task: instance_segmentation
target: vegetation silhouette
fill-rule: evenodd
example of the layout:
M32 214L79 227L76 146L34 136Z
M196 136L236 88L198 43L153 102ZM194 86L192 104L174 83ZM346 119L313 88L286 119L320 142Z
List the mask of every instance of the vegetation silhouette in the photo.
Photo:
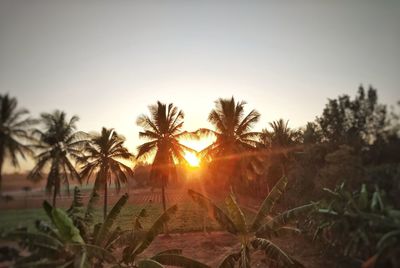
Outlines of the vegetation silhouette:
M256 110L251 110L246 116L244 112L245 101L237 102L233 97L229 99L219 99L215 101L215 107L210 113L207 120L214 126L214 130L204 128L200 128L196 133L201 136L214 136L216 141L204 149L200 153L201 157L212 162L211 168L218 171L219 178L228 189L236 179L234 177L241 173L240 170L244 165L239 163L249 159L242 157L240 162L238 158L243 153L253 150L258 143L257 138L260 133L251 131L255 123L259 121L260 115Z
M28 110L22 109L17 109L18 102L16 98L11 97L7 94L5 94L0 96L0 197L2 194L3 167L7 157L15 168L19 166L19 156L26 160L26 155L32 155L33 153L32 149L27 145L22 142L31 139L29 128L37 122L33 119L27 117Z
M119 161L121 160L130 160L134 157L124 146L123 144L125 140L112 129L108 129L103 127L100 134L91 134L90 141L86 143L83 152L84 156L79 157L79 161L82 165L80 175L82 179L86 178L89 180L93 174L95 177L95 183L94 188L97 189L104 188L104 199L103 214L105 219L107 213L107 208L108 186L114 180L115 189L119 191L121 187L121 184L126 184L129 178L133 176L132 168Z
M378 102L377 89L360 87L354 98L344 95L329 100L320 116L302 128L291 128L286 120L281 119L272 122L259 132L254 129L261 116L256 110L244 113L245 102L237 102L234 98L218 99L208 118L214 129L201 128L193 133L183 131L184 115L176 106L159 102L149 107L150 115L140 115L136 122L142 129L138 136L146 141L137 148L136 163L132 169L127 163L133 156L124 146L124 139L111 129L102 128L101 133L90 135L76 130L77 117L68 118L64 112L44 113L39 120L30 119L25 110L17 110L17 100L6 95L1 95L0 134L0 175L7 160L17 167L18 160L34 152L36 163L28 178L34 181L47 177L46 191L53 193L51 205L45 201L44 206L51 222L46 224L38 223L36 235L31 236L27 230L17 230L13 237L28 246L33 261L56 261L68 265L99 266L112 264L116 267L162 267L167 264L188 267L209 267L204 264L181 255L182 251L175 249L165 251L143 260L141 255L160 232L167 232L166 221L175 215L176 205L167 209L165 192L172 179L186 176L195 171L179 164L186 162L185 154L196 151L181 144L183 138L197 139L206 136L214 136L215 142L200 152L203 162L196 172L196 182L188 180L177 181L176 186L183 187L193 185L202 192L188 191L194 201L200 204L227 231L239 238L240 249L232 252L220 263L220 267L249 267L252 249L265 251L267 264L283 267L299 266L297 251L291 257L273 239L287 233L298 233L300 229L306 237L315 239L308 246L330 260L325 266L391 268L398 268L400 208L400 111L393 109L389 114L387 106ZM133 217L128 229L122 230L115 224L128 197L124 194L108 214L107 207L108 186L114 181L116 190L131 180L136 180L135 187L161 187L163 215L145 232L141 227L143 210ZM86 209L83 209L83 197L79 190L75 190L73 203L67 211L55 207L62 183L68 187L72 179L78 182L95 177L94 187ZM103 221L99 224L94 221L95 204L99 197L97 192L104 187ZM236 196L247 210L254 211L256 201L264 200L251 225L247 223L242 210L237 203ZM218 205L219 197L228 194L225 211L205 196L210 194ZM19 199L7 194L3 199L9 205ZM124 248L120 259L113 253L114 247ZM296 228L285 224L296 217ZM11 256L15 263L30 259ZM29 197L21 195L25 206ZM277 214L270 214L275 203ZM18 175L6 177L17 181ZM151 204L157 206L153 193ZM307 213L315 207L319 209L314 213ZM15 255L15 251L9 250L10 255ZM37 128L30 130L39 121ZM188 223L186 215L182 221Z
M81 177L72 160L78 160L82 155L82 150L87 141L87 134L81 131L77 131L76 122L80 119L76 116L72 116L68 121L66 114L61 111L57 110L52 113L42 113L40 121L43 126L42 129L36 128L32 134L36 142L33 146L37 153L35 157L36 164L27 177L34 181L43 179L46 168L50 167L47 176L46 191L49 193L53 192L52 206L56 206L56 197L60 192L62 183L66 185L68 192L70 180L76 180L81 183Z
M185 151L194 152L194 150L180 143L179 139L186 137L195 137L195 135L182 130L183 125L184 113L171 103L167 105L158 101L157 104L149 106L150 116L144 115L139 116L137 120L137 125L143 128L143 131L139 132L139 137L148 141L137 147L137 159L154 156L150 177L152 181L162 188L162 202L164 211L166 211L165 187L167 186L169 178L176 175L175 163L186 162L185 156Z
M298 261L291 257L269 239L275 237L290 234L296 234L301 232L299 229L286 225L292 220L300 215L311 211L316 206L313 204L305 205L281 213L273 217L269 216L276 202L281 196L285 188L288 181L286 177L282 177L277 183L263 202L258 211L252 223L248 224L243 212L237 203L235 196L232 192L225 200L228 213L227 214L209 199L203 195L190 189L189 194L193 200L205 209L209 211L209 215L214 219L226 230L236 236L240 242L240 248L239 252L233 252L225 257L219 265L220 268L235 267L235 263L239 261L239 267L243 268L247 267L251 267L251 249L264 251L268 260L268 265L279 265L279 267L304 267ZM268 219L264 224L264 219Z

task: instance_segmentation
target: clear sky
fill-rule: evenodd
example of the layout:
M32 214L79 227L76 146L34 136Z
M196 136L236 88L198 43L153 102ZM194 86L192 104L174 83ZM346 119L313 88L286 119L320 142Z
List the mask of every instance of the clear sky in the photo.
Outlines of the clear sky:
M17 97L21 106L29 109L34 116L56 109L63 109L70 115L80 115L79 128L85 131L99 130L103 126L115 128L126 137L128 146L132 151L138 144L138 128L135 123L137 116L147 111L147 106L157 101L172 102L186 112L186 129L191 130L208 125L206 118L216 98L233 96L248 101L248 109L256 108L263 115L257 129L265 127L268 122L279 118L290 119L291 126L298 127L320 114L328 98L344 93L354 95L360 83L377 87L382 102L392 104L400 99L400 1L200 1L82 1L0 0L0 93L7 92Z

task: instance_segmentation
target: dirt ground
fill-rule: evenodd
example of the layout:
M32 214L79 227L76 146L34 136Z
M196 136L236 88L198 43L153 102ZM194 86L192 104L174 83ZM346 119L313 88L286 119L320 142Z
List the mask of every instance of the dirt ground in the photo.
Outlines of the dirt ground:
M195 233L171 234L169 238L161 234L144 253L144 256L151 256L161 251L169 249L182 249L185 256L190 257L205 263L212 267L216 267L226 255L238 251L239 245L235 236L225 232L215 232L209 233L197 232ZM333 261L321 255L323 253L316 248L317 245L306 239L301 237L293 237L284 239L277 239L273 241L286 251L293 257L302 263L306 268L322 268L333 267ZM262 252L258 252L252 255L252 267L268 267L265 261L265 257Z

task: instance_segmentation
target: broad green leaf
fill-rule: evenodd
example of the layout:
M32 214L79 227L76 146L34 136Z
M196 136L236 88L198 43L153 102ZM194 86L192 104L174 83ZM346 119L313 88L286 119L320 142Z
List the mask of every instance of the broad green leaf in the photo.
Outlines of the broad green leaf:
M113 225L117 218L121 210L126 203L128 199L128 194L124 194L117 202L113 207L106 217L105 221L104 222L101 226L96 237L95 242L96 245L103 245L109 234Z
M67 242L73 242L81 244L84 244L84 241L80 234L80 233L79 229L75 227L72 220L66 213L66 212L61 209L56 208L52 208L52 217L55 225L62 239Z
M243 234L247 232L247 229L245 217L242 211L238 205L234 196L232 192L226 199L225 201L228 211L230 218L234 223L239 232Z
M7 239L28 240L32 243L35 243L40 244L44 246L49 249L56 250L63 247L64 246L62 242L55 238L47 234L37 232L19 231L14 231L7 233L1 238Z
M174 254L181 255L182 253L182 249L167 249L169 250L165 250L157 253L156 255L169 254Z
M267 197L263 202L255 218L251 227L251 231L255 231L261 226L262 222L268 214L269 214L275 203L281 196L288 182L288 181L287 177L282 177L275 185Z
M240 258L241 256L241 252L236 252L238 253L233 253L226 256L221 262L218 266L220 268L234 268L236 263Z
M373 194L371 204L371 210L374 211L378 211L376 210L383 211L384 207L383 201L381 196L380 191L378 187L377 186Z
M223 211L208 198L201 194L192 190L188 190L188 193L194 201L196 203L209 212L210 216L211 217L216 220L219 224L229 232L233 234L237 234L239 232L238 231L235 225L230 217L226 215Z
M76 247L77 247L78 250L82 251L82 247L83 248L85 253L86 251L89 257L96 257L97 259L106 261L108 263L116 263L117 261L113 254L109 251L99 246L91 244L79 245L81 244L70 244L71 246Z
M398 230L394 230L387 233L381 237L377 244L377 248L381 250L387 245L397 241L398 244L400 241L400 229L396 229Z
M257 230L257 233L262 232L263 228L267 225L271 227L272 229L276 229L285 225L286 225L297 218L301 215L308 213L312 210L316 208L315 204L308 204L306 205L300 206L286 211L276 216L271 219Z
M139 261L138 266L138 268L164 268L164 266L156 261L151 259L147 259Z
M202 263L184 256L183 255L173 254L161 254L159 255L155 255L152 259L164 265L175 266L179 267L192 268L211 268L207 265Z
M362 184L360 194L358 201L358 205L361 210L366 209L368 206L368 193L367 188L365 184Z
M276 245L272 242L270 240L259 238L255 238L251 243L254 248L260 250L264 251L267 257L281 264L285 267L297 267L296 263L291 257Z
M176 212L178 208L176 204L168 209L154 222L152 226L139 243L134 249L132 248L134 250L129 250L131 254L136 256L137 255L144 251L151 243L156 237L159 234L163 231L164 226L171 218Z

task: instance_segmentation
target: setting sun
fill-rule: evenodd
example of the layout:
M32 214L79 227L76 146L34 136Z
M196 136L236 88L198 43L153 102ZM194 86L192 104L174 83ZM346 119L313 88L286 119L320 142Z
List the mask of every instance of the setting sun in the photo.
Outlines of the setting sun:
M190 152L186 152L184 157L191 167L198 167L200 164L200 160L196 155L195 153Z

